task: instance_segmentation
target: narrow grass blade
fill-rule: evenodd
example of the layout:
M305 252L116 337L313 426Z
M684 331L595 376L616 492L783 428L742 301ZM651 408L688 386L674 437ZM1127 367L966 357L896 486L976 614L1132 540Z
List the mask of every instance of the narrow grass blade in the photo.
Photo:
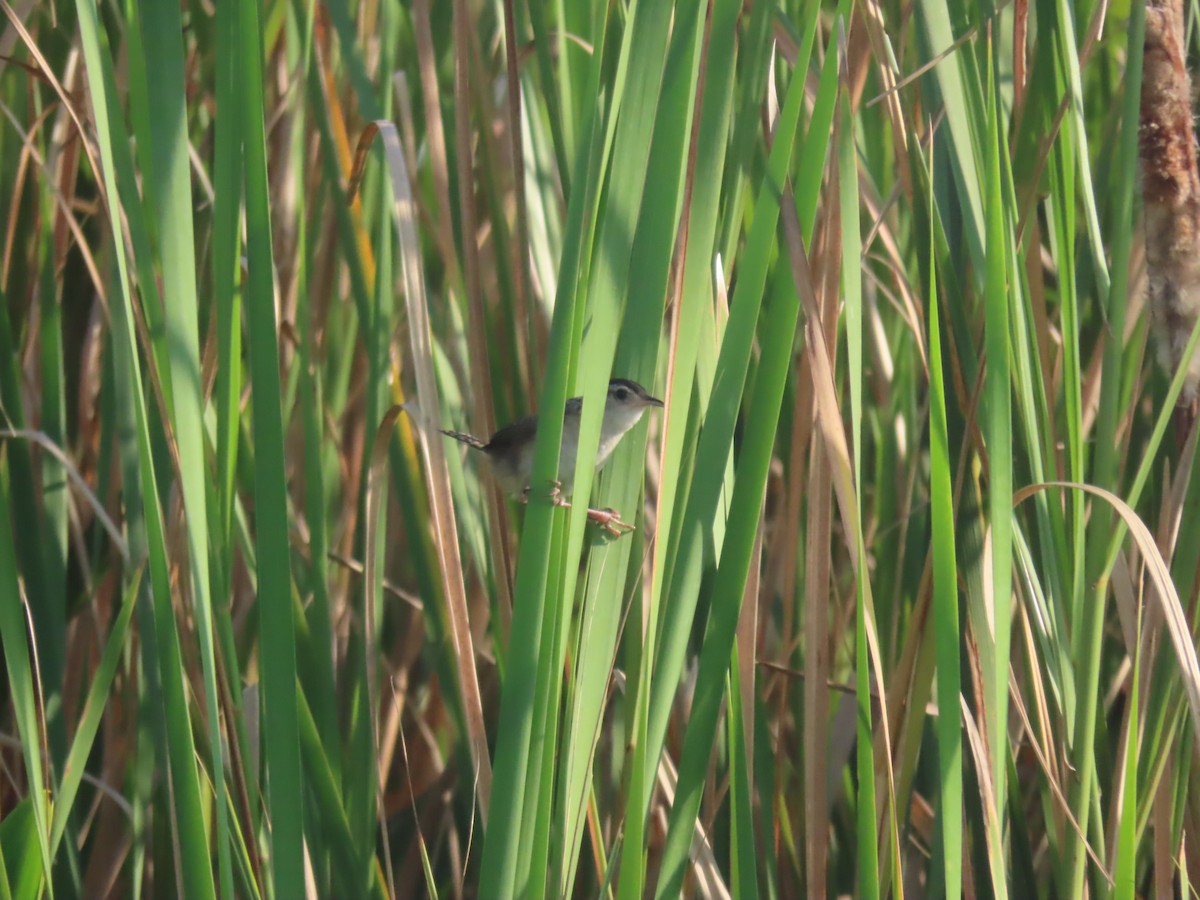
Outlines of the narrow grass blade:
M940 781L940 843L947 900L957 900L963 894L960 873L963 848L962 817L962 728L957 714L960 685L958 578L950 456L936 278L936 261L931 258L928 300L930 363L930 446L934 615L932 627L937 648L937 694L940 711L937 728L938 766Z
M133 575L126 591L125 597L110 631L103 654L93 673L85 705L66 760L54 807L50 833L50 854L54 855L65 832L84 773L88 757L92 751L109 691L126 647L126 641L130 623L142 582L142 569Z
M732 302L730 318L721 347L715 391L710 401L697 453L691 490L686 499L679 549L659 622L659 635L649 707L645 766L656 768L665 736L667 719L682 667L690 623L694 615L703 565L713 554L703 534L715 516L724 467L727 460L767 274L767 265L779 212L778 185L782 184L789 165L797 129L804 79L801 73L794 73L777 122L767 177L762 186ZM649 793L635 799L642 814L649 808Z
M998 820L1004 819L1008 746L1007 726L1012 584L1012 483L1013 479L1009 304L1016 280L1009 262L1009 225L1006 221L999 153L1007 146L1001 121L989 46L985 187L986 259L984 292L986 369L984 433L988 452L988 522L990 527L991 583L984 589L990 593L991 671L984 671L985 705L988 729L985 739L991 765L991 791ZM993 881L998 887L1004 884L1006 866L1002 840L990 842L991 864Z
M224 786L225 766L213 634L213 612L210 594L208 515L206 506L203 410L193 214L182 40L182 21L179 6L151 2L141 4L146 69L156 74L148 81L151 136L145 166L151 177L148 193L153 200L160 249L167 340L173 390L173 432L179 455L179 471L187 528L188 565L202 664L216 808L215 832L222 894L233 894L228 815Z
M48 803L49 775L43 763L44 737L41 727L38 692L39 676L28 642L30 638L27 610L18 581L19 576L13 551L12 526L9 498L10 473L4 465L0 470L0 641L3 647L8 680L23 750L22 756L30 784L30 794L26 802L30 803L34 834L42 865L42 874L48 885L52 883L52 860L50 836L51 812Z
M140 564L142 551L147 555L151 577L150 601L153 612L144 618L155 638L143 635L143 653L163 693L150 696L154 715L166 718L162 736L169 761L174 803L169 815L180 848L175 871L177 883L187 883L190 892L201 899L215 896L208 841L202 818L199 783L183 679L179 641L170 600L169 573L143 384L137 357L134 320L120 210L117 204L124 195L118 187L118 171L127 168L128 143L121 135L113 66L96 6L92 0L76 0L102 166L98 175L105 184L110 233L113 237L119 302L112 304L115 366L127 411L132 408L136 439L136 465L132 457L134 442L129 442L129 455L124 464L127 509L141 509L135 521L136 538L130 541L134 564ZM131 192L134 186L126 181L124 189Z
M40 851L43 845L38 831L34 803L31 798L26 798L8 812L0 823L0 895L9 898L39 897L49 882L43 867L43 861Z
M713 600L700 657L698 675L681 759L675 800L669 816L667 838L655 897L660 899L679 895L715 733L757 532L755 525L762 502L800 307L799 295L786 277L778 279L763 326L762 350L748 416L755 426L746 433L738 463L725 540L713 588Z
M282 413L277 399L281 396L271 223L267 174L262 55L264 48L258 2L239 3L239 53L243 63L245 99L243 125L245 152L247 258L246 316L249 334L250 373L254 391L253 413L255 492L255 540L258 569L258 604L266 760L272 877L276 897L300 897L303 893L303 838L304 824L297 702L295 632L291 593L291 574Z

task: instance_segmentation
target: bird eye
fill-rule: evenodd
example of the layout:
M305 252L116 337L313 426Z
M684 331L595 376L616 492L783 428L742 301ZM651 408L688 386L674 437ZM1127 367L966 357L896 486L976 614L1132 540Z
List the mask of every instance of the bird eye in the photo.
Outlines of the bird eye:
M615 397L620 401L624 401L628 398L629 394L628 390L622 387L617 389L614 393Z

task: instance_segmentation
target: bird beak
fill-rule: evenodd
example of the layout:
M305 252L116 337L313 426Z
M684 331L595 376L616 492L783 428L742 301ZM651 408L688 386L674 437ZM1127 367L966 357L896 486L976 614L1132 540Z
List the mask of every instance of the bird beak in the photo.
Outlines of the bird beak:
M647 396L645 400L646 405L650 407L663 408L664 406L663 401L653 397Z

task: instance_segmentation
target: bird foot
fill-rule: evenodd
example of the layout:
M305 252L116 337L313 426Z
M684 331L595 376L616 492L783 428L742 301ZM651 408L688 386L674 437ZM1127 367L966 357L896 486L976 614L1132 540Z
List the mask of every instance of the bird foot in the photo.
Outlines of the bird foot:
M549 494L549 498L553 505L565 508L569 508L571 504L562 493L562 486L561 482L556 480L551 482L551 489Z
M558 507L569 508L571 505L562 492L562 485L560 481L549 481L549 489L544 497L549 500L551 504ZM518 498L519 502L528 504L531 494L531 486L526 486Z
M619 512L611 508L605 508L597 509L589 507L587 511L587 519L596 524L614 537L619 537L626 533L636 530L635 526L621 520ZM553 505L562 508L571 508L572 504L561 492L561 482L553 481L547 497ZM519 499L523 503L529 503L530 491L528 486L522 493Z
M611 508L595 509L589 508L587 513L588 519L596 524L615 537L619 537L626 533L636 530L635 526L621 521L619 512Z

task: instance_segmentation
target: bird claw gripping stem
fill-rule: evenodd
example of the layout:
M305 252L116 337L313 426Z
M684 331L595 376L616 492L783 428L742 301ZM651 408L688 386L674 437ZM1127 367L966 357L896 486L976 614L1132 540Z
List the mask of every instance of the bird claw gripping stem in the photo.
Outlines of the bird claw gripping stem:
M635 526L622 521L618 512L611 508L596 509L588 508L588 519L598 525L611 535L615 537L619 537L626 533L636 530Z
M620 513L611 507L599 508L589 508L587 512L587 519L592 522L614 537L619 537L636 530L636 526L632 525L621 520ZM567 509L573 505L566 499L561 490L561 483L557 481L551 481L549 490L545 496L554 506ZM521 502L529 503L530 490L526 489L521 498Z

